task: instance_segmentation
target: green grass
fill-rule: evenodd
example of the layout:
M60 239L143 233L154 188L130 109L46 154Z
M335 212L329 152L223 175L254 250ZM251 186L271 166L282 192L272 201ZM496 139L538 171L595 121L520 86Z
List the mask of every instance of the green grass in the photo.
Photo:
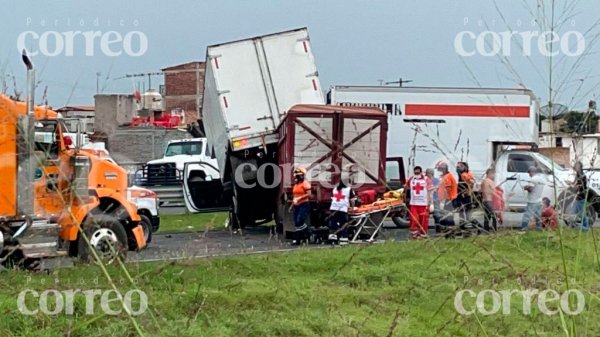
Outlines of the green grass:
M592 233L580 235L566 230L561 244L557 233L508 234L460 240L437 240L347 247L334 249L303 249L289 253L215 258L171 263L127 265L138 286L149 295L149 310L135 318L147 336L434 336L600 336L600 309L597 295L600 290L600 264ZM0 336L136 336L132 323L124 316L85 316L85 300L79 297L74 311L80 316L21 315L16 309L17 294L25 288L38 289L109 288L96 266L57 270L50 275L32 275L25 272L6 272L0 280ZM586 308L579 316L546 316L540 313L535 298L530 315L522 314L521 296L514 295L510 314L460 316L454 308L454 296L459 289L471 289L476 292L489 288L499 290L535 288L542 290L549 288L562 293L567 289L566 269L570 287L584 291ZM131 289L118 269L112 266L108 268L122 292ZM32 308L38 302L30 298L29 304Z
M199 231L221 229L225 228L225 224L228 216L227 212L217 212L213 213L201 213L193 214L171 215L161 215L161 223L159 229L159 233L171 233L193 231Z

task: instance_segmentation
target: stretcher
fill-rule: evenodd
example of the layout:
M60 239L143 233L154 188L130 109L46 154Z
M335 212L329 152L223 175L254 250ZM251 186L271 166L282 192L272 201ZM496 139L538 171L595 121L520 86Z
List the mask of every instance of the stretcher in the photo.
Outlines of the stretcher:
M406 207L400 198L384 198L373 203L349 210L350 223L350 227L354 229L354 233L349 243L373 242L380 231L385 221L389 215L403 207ZM368 236L367 240L360 240L361 236Z

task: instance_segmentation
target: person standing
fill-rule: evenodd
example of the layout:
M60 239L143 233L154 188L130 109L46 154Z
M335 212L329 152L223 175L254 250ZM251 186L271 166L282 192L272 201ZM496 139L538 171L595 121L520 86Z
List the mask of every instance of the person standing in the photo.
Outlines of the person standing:
M424 175L420 166L415 166L413 171L414 175L408 179L406 186L410 191L410 198L409 202L410 206L410 233L411 239L426 238L428 229L429 217L429 209L432 204L433 200L432 196L433 192L433 182L425 175Z
M523 188L528 192L527 197L527 205L523 217L521 229L523 231L527 230L531 217L535 218L536 228L541 228L541 202L543 189L545 184L543 178L538 173L537 167L531 166L528 170L529 175L531 178L530 183Z
M293 220L295 227L294 239L291 244L298 245L307 240L310 236L310 230L306 222L310 214L310 207L311 185L306 179L305 181L306 171L303 167L299 167L294 170L294 177L295 183L292 190L293 196L293 203L289 210L293 207Z
M454 208L453 205L453 200L455 200L457 196L457 183L455 178L449 171L447 163L440 163L437 168L438 172L441 174L440 181L438 188L438 196L440 203L440 209L445 211L444 217L440 221L440 225L450 226L454 226L453 213Z
M354 196L352 189L344 184L344 182L340 180L339 184L333 191L330 209L333 213L330 215L329 224L329 228L331 233L328 238L331 242L339 241L340 244L344 244L348 243L348 236L346 228L346 225L349 221L348 211L350 207L352 207Z
M482 181L481 186L481 191L483 204L482 204L484 212L484 230L490 231L489 225L491 221L493 231L497 231L497 220L493 203L494 201L494 195L496 192L495 175L495 171L492 169L488 169L486 172L486 178Z
M575 180L573 186L575 194L575 209L578 217L581 217L581 231L589 231L589 219L587 215L586 204L587 196L588 192L587 187L587 178L583 170L583 166L581 162L577 162L574 166L575 174L576 172Z
M467 162L458 162L457 164L456 171L458 175L457 195L455 207L459 209L459 217L461 221L461 226L463 226L471 221L472 199L472 194L475 181L474 177L468 166Z
M439 178L435 177L433 168L426 168L425 175L432 181L433 187L432 199L433 209L433 218L436 225L436 232L439 232L439 222L440 218L439 213L440 204L437 190L439 186Z

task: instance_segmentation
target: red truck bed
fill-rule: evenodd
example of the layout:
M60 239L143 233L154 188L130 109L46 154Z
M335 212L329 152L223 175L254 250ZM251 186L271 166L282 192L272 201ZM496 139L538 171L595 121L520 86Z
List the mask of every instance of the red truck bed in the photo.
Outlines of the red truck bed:
M315 105L303 105L292 106L279 125L279 149L278 154L283 180L281 187L281 194L291 195L293 169L299 165L307 169L307 179L313 185L313 195L310 201L326 204L330 202L332 190L342 178L352 177L354 190L358 192L372 190L382 194L386 188L385 172L387 131L387 114L380 109L367 107L350 107Z

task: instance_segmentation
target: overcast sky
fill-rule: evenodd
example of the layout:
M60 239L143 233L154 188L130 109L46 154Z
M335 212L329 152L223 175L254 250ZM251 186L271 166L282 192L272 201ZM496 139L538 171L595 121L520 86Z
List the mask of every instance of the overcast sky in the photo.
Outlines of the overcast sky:
M36 101L40 101L47 86L47 100L54 107L79 104L93 104L98 72L102 92L132 93L139 79L118 79L126 74L160 71L164 67L195 60L203 60L207 45L306 26L309 32L323 88L338 84L379 85L379 80L393 81L399 78L414 80L410 85L433 86L529 87L543 102L548 100L549 62L535 35L549 30L551 0L454 0L322 1L294 0L284 1L248 0L190 1L106 1L5 1L0 17L2 28L0 35L0 90L14 93L13 75L19 90L24 89L24 68L21 63L18 48L19 37L29 50L38 52L34 59L38 72L39 83ZM558 28L553 51L558 53L554 58L553 84L557 89L555 101L580 110L600 91L600 67L595 44L598 30L593 23L598 19L597 0L556 0L555 17ZM493 36L507 36L509 31L518 31L508 43L503 42L499 54L506 53L507 57L485 56L494 53ZM124 41L112 43L107 53L102 48L102 38L114 40L128 35L132 37L129 49ZM77 31L99 34L86 53L85 38ZM461 47L471 56L460 56L461 50L454 44L458 35L463 37ZM475 40L483 34L487 42L478 49ZM73 56L69 56L68 35L73 35ZM528 33L531 38L529 53L523 39ZM544 17L549 21L541 26L533 20ZM140 44L140 36L148 42L145 51ZM162 77L153 77L153 86L162 82ZM535 6L538 1L547 5L544 9ZM63 42L62 46L54 40L57 35ZM138 53L144 51L140 56L129 55Z

